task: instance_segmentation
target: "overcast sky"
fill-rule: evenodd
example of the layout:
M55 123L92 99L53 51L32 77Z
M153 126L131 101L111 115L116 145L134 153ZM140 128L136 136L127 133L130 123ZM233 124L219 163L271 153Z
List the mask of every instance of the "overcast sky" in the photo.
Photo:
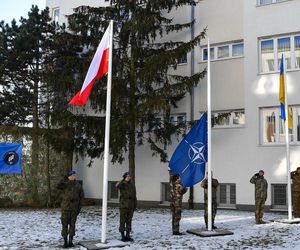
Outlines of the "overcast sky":
M38 5L39 9L44 9L45 7L46 0L1 0L0 11L0 20L4 20L6 23L10 23L14 17L17 21L19 20L21 16L26 17L27 17L27 14L30 10L32 5Z

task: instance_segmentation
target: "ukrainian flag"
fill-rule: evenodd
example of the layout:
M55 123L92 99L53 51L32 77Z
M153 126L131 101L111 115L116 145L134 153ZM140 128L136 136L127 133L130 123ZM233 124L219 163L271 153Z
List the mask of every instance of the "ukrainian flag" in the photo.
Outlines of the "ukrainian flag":
M282 56L280 66L280 81L279 98L281 115L281 119L285 121L286 120L285 107L286 102L285 99L285 86L284 69L284 65L283 54ZM292 129L292 118L290 110L288 108L288 125L289 129Z

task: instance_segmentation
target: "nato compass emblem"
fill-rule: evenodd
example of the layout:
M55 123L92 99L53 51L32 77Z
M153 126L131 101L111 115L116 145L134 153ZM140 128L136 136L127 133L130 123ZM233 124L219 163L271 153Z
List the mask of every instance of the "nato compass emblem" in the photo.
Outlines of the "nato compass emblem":
M206 163L206 161L204 153L206 145L200 142L196 142L192 145L187 141L185 139L185 141L188 145L189 143L188 158L189 156L190 162L183 170L182 173L184 173L187 168L192 164L200 165L204 163Z
M4 156L4 162L8 165L14 165L19 161L19 157L17 153L14 151L11 151L7 152Z

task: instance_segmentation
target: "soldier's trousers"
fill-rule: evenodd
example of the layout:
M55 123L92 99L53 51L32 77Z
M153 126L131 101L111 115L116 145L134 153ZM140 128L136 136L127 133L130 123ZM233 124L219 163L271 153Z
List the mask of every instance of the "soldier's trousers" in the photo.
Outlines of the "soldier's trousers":
M63 238L67 237L68 233L70 236L74 236L75 234L75 226L78 212L75 210L64 210L63 212L62 210L61 219L62 229L61 234Z
M214 225L215 218L217 211L217 202L218 201L214 200L212 202L212 225ZM205 200L204 209L204 216L206 227L208 224L208 204L207 200Z
M300 216L300 192L293 191L292 195L293 205L293 210L294 216L295 218L299 218Z
M265 204L265 200L263 199L256 199L255 202L256 209L255 211L255 215L256 223L258 223L262 222L262 220L264 212Z
M172 206L171 204L172 220L172 232L179 232L179 226L181 218L181 213L182 211L180 207Z
M131 228L132 220L134 212L134 209L120 208L120 221L119 232L125 232L123 231L130 232L131 232Z

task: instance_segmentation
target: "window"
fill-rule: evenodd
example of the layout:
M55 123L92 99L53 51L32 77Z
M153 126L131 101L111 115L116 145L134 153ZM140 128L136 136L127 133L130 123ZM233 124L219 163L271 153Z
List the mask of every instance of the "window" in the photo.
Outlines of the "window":
M285 127L283 122L280 117L280 107L274 107L270 108L261 108L261 116L262 144L268 144L285 143ZM300 106L290 106L290 112L292 116L293 128L289 130L289 138L291 143L300 143Z
M244 110L235 110L233 111L224 111L212 112L213 126L215 128L238 127L240 127L244 125L245 123L245 114Z
M300 38L299 34L294 36L290 36L280 37L270 39L261 39L259 43L260 45L260 72L264 73L265 72L271 72L278 71L280 67L280 61L283 54L285 58L285 65L286 69L300 69Z
M244 55L244 46L243 42L239 42L237 43L223 44L215 47L211 47L210 50L210 59L213 60L224 59L228 58L241 57ZM203 48L202 51L202 61L207 61L208 57L208 53L207 48Z
M59 12L60 14L59 8L54 8L52 11L52 18L54 22L59 22Z
M218 193L219 201L219 203L218 201L219 206L226 207L235 207L236 203L236 184L225 184L223 183L219 185Z
M186 121L186 115L184 114L174 114L170 116L170 121L173 125L177 125L183 123L187 122Z
M272 208L282 209L286 209L287 207L287 185L285 184L271 184L272 200Z
M185 54L185 55L177 59L177 63L179 64L183 64L187 63L187 54Z
M258 5L265 5L275 3L287 1L288 0L258 0Z
M170 201L170 186L169 182L162 182L161 185L161 203L169 203Z
M117 200L119 197L118 189L116 187L117 181L108 181L108 199L111 200Z

